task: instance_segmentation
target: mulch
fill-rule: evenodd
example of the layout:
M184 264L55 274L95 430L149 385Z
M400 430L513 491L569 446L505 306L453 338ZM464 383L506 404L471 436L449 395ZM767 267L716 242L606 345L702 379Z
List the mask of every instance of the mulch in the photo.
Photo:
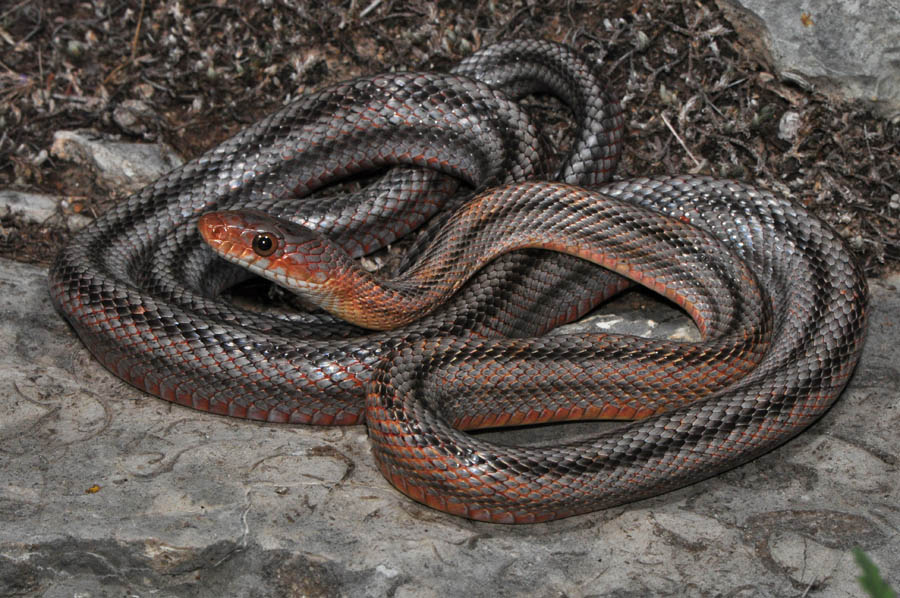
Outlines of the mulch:
M409 0L366 0L330 4L272 0L195 2L12 0L0 13L0 187L61 195L88 214L101 213L120 194L100 187L82 168L55 160L48 152L55 130L89 128L127 140L168 143L188 160L301 93L354 76L392 69L444 69L486 44L508 38L539 37L571 44L602 63L612 89L626 105L628 146L617 177L684 172L735 178L786 192L835 227L845 237L870 276L899 269L900 252L900 126L874 117L865 106L838 102L779 78L738 36L714 3L658 0L602 2L488 0L428 3ZM70 234L55 224L27 225L5 214L0 219L0 256L46 264ZM539 99L529 103L551 145L565 145L568 120L556 104ZM790 120L796 128L796 138L779 134Z

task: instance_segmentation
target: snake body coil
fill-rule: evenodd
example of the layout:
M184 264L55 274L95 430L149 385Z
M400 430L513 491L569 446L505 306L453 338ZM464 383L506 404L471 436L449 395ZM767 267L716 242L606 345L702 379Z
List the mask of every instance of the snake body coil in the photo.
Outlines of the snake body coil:
M592 277L601 269L576 258L535 252L507 254L480 270L457 294L428 317L398 331L366 335L358 328L321 314L265 315L244 311L215 298L218 292L246 274L223 264L200 242L196 220L210 210L250 207L269 211L329 235L353 255L363 254L419 225L463 182L476 189L533 178L541 169L534 129L518 105L476 76L518 94L550 90L571 106L580 132L556 178L572 183L596 185L609 177L621 147L622 111L604 95L593 68L565 47L542 42L511 42L477 53L450 74L404 73L363 78L306 96L159 180L96 220L65 248L50 270L51 297L93 354L116 375L160 397L210 412L280 422L343 424L366 421L380 468L392 483L417 500L467 517L504 522L540 521L572 515L656 494L725 470L775 447L808 426L836 399L858 360L864 335L868 296L865 280L837 234L785 198L732 181L687 176L629 180L599 187L596 192L634 207L611 214L624 238L638 233L637 215L645 208L702 228L744 260L755 282L772 317L759 344L734 343L748 350L746 374L734 382L729 375L673 409L588 441L538 449L500 447L484 443L455 429L513 422L656 413L662 409L637 407L630 394L615 394L637 379L649 390L651 405L668 406L666 380L647 378L654 368L691 386L693 380L718 379L716 360L696 371L662 362L705 349L675 345L636 361L616 363L621 348L638 340L536 335L584 313L598 301L624 287L622 280ZM345 176L396 165L363 201L357 196L296 200ZM552 184L503 186L509 198L562 192ZM599 377L613 389L591 399ZM646 259L680 262L672 253Z

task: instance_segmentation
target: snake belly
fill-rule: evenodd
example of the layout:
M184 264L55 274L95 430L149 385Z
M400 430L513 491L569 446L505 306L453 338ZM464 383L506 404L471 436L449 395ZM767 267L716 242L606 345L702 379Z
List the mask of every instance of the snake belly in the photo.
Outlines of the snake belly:
M867 283L837 234L785 198L732 181L687 177L630 180L603 187L601 192L703 227L744 259L772 301L773 338L755 371L704 399L581 443L538 449L490 446L453 428L466 422L463 391L482 385L511 358L541 374L541 402L560 401L552 377L567 376L561 356L577 354L581 369L597 353L587 338L493 338L502 335L532 336L579 315L626 284L617 279L593 278L599 268L562 256L509 254L485 268L438 312L400 331L372 335L319 314L269 316L240 310L215 296L243 274L214 260L200 243L195 222L201 213L219 208L268 206L315 225L317 211L335 213L334 203L317 207L315 199L292 202L345 176L400 164L416 167L388 177L421 176L419 187L433 189L447 175L477 189L528 179L541 172L534 129L521 109L498 90L461 73L403 73L362 78L306 96L168 175L102 216L63 249L50 271L51 297L91 352L118 377L162 398L211 412L277 422L343 424L367 422L378 465L392 483L413 498L452 513L498 522L544 521L618 504L688 484L746 461L787 440L814 421L835 400L859 358L867 315ZM571 52L544 42L507 43L486 73L507 74L506 85L525 91L562 88L580 125L575 148L557 176L573 183L594 184L608 179L621 146L622 114L604 95L589 66L571 66ZM373 222L364 206L338 210L354 217L322 218L329 230L352 240L342 221ZM442 379L442 388L421 381L424 372ZM539 83L518 83L543 68ZM415 175L416 169L438 170L442 175ZM396 226L399 235L413 225L408 222ZM374 243L390 242L392 232Z

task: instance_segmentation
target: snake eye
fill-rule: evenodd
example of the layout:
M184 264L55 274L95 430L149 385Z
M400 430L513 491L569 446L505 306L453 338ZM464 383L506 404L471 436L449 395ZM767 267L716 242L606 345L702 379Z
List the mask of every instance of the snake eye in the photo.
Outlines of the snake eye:
M271 255L277 249L277 242L274 236L268 233L259 233L254 238L252 242L252 247L256 254L263 257Z

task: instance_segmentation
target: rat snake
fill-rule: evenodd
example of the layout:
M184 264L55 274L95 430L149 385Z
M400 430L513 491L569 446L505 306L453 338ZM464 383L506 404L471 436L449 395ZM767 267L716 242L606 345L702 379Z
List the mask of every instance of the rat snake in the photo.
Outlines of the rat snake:
M466 517L501 522L543 521L598 509L667 491L733 467L775 447L811 424L838 396L859 359L866 323L868 294L865 279L837 233L788 199L739 182L686 175L608 182L622 148L623 113L604 91L596 66L562 45L520 40L488 47L447 73L405 72L363 77L303 96L112 208L71 239L48 273L53 301L95 357L117 376L164 399L215 413L276 422L347 424L366 422L380 469L395 486L418 501ZM699 323L721 321L729 344L712 342L727 359L708 359L707 346L603 335L543 336L551 327L579 317L629 283L579 258L534 249L502 255L475 273L455 295L422 319L394 331L371 333L322 312L260 314L221 300L220 293L249 274L222 261L201 241L196 222L207 211L241 208L262 210L328 236L349 255L359 256L396 240L448 205L457 206L468 193L503 185L492 195L556 197L581 191L563 184L521 182L541 177L591 187L590 196L616 206L611 221L626 241L634 240L645 216L699 227L722 246L714 251L657 244L652 235L642 237L641 262L617 270L662 292L691 278L699 287L698 302L716 296L703 277L678 264L711 264L711 254L745 264L751 275L730 290L759 290L759 307L725 310L718 303L684 305ZM579 417L645 417L594 438L542 448L497 446L456 429ZM572 149L555 174L547 175L536 130L514 98L534 92L551 92L572 110L576 128ZM378 176L363 191L325 194L333 183L373 172ZM454 217L437 215L426 237L443 237ZM682 276L668 281L640 274L648 263ZM730 334L749 317L760 320L752 333ZM417 245L409 258L428 258L435 250Z

